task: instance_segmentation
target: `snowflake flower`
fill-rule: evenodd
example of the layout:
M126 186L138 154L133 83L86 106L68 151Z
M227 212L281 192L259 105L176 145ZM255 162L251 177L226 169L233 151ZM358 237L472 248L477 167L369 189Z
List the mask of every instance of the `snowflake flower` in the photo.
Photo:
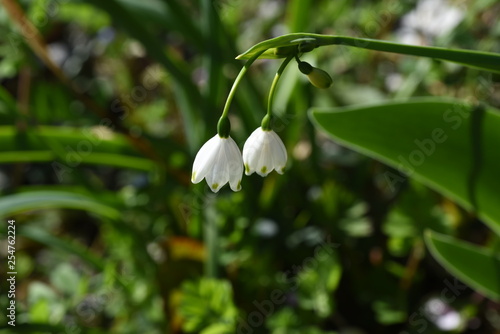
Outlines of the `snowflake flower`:
M234 140L230 137L225 138L221 137L217 134L205 143L201 148L197 154L194 161L191 181L196 184L200 182L205 178L211 190L216 193L223 186L229 182L230 187L233 191L237 191L241 190L241 180L243 172L243 163L241 153Z
M243 160L245 167L245 172L247 176L255 172L261 176L267 176L274 168L279 174L283 174L287 160L287 155L285 147L282 141L274 131L270 130L264 130L260 127L253 132L244 144L243 153Z

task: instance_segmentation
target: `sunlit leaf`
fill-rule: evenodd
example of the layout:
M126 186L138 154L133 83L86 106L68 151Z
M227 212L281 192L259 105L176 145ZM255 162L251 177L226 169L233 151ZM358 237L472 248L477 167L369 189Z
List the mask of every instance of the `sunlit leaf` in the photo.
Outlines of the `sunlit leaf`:
M398 169L400 173L385 172L381 177L385 180L387 187L394 191L406 181L403 173L420 180L425 184L449 197L470 210L474 210L493 229L500 234L500 207L497 199L500 182L498 175L500 168L500 157L498 153L498 143L500 143L500 113L492 109L473 108L458 101L427 98L429 99L416 99L406 102L392 102L363 106L353 106L335 109L312 109L311 116L315 123L340 143Z
M64 208L84 210L98 214L111 219L117 219L121 214L119 209L105 204L100 201L84 195L62 191L32 191L28 192L4 196L0 199L0 216L5 217L20 213L34 210L58 208Z
M150 171L154 166L153 162L140 156L138 152L134 150L127 140L121 135L102 128L87 128L79 129L63 127L40 126L33 130L20 133L14 126L0 126L0 163L29 162L58 162L58 166L54 166L56 174L58 167L69 170L82 164L90 164L105 165Z
M490 298L500 301L500 256L492 251L466 242L461 241L449 236L427 230L425 236L426 243L432 254L441 265L462 281Z

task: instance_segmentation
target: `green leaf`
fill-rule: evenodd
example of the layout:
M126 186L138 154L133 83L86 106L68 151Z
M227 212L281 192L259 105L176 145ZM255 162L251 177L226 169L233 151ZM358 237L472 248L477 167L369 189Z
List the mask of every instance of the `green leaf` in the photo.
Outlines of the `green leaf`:
M260 51L266 51L258 58L266 58L271 59L282 58L292 54L297 53L299 44L303 51L310 51L317 47L328 45L342 45L380 51L433 58L450 61L473 67L500 73L500 54L468 50L451 49L436 47L429 47L409 45L371 39L331 35L324 35L304 33L294 33L281 36L258 43L242 54L237 57L237 59L248 59Z
M425 234L425 239L427 246L432 254L441 265L468 285L476 289L483 294L497 301L500 301L500 257L492 251L472 244L455 239L455 238L427 230Z
M500 207L498 203L498 189L500 189L500 157L498 153L498 143L500 143L500 113L492 109L473 108L454 100L446 100L431 98L413 100L406 102L393 102L364 106L353 106L335 109L312 109L310 116L318 126L344 145L383 162L416 179L454 200L468 209L476 211L483 220L500 235ZM404 183L406 179L400 174L387 171L381 176L392 190Z
M194 332L198 332L215 333L216 328L220 329L225 328L219 333L234 333L236 322L237 310L233 303L233 293L232 288L228 281L204 278L197 282L188 281L181 286L182 295L179 307L179 312L184 320L183 326L183 330L189 333Z
M135 151L123 135L99 128L88 128L80 129L64 127L40 126L35 129L22 133L12 126L0 126L0 163L29 162L51 162L58 161L67 168L77 167L80 163L89 164L105 165L150 171L154 166L153 162L139 156L139 152Z
M0 199L0 216L6 217L23 212L34 210L56 208L62 208L77 209L89 211L111 219L118 219L121 215L120 210L87 196L63 191L31 191L29 192L16 194L12 195L4 196Z

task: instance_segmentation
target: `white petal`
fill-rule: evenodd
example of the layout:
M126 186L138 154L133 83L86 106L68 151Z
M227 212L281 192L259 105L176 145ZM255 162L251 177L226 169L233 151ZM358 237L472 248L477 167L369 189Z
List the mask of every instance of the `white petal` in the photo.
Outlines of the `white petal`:
M274 163L273 167L279 174L283 174L286 165L287 159L287 154L286 149L282 141L278 135L274 131L270 131L270 135L273 139L271 141L271 149L273 157L273 161Z
M262 176L267 176L272 170L276 170L279 174L283 174L287 159L287 154L286 149L282 141L274 131L265 131L258 127L250 136L246 142L243 149L243 160L245 168L245 174L249 175L255 172Z
M212 169L208 172L206 176L206 180L209 186L213 192L218 192L219 189L229 181L229 175L228 162L225 150L226 152L227 138L222 138L216 154Z
M203 145L196 155L193 165L192 176L192 183L198 183L204 178L211 168L216 156L217 149L220 145L221 139L217 134Z
M246 141L244 145L242 155L243 161L245 168L245 174L248 175L252 174L255 170L251 168L250 163L254 154L255 154L255 148L256 131L254 131Z
M265 138L263 130L259 127L254 131L245 143L243 150L243 159L245 167L245 174L249 175L256 171L258 162L260 155L263 142Z
M267 176L272 170L273 161L272 160L270 141L271 138L267 130L263 135L262 143L260 147L260 151L258 154L258 158L256 166L256 172L261 176Z
M226 148L226 153L228 160L229 178L229 182L230 186L233 191L237 191L241 190L241 182L243 171L243 162L241 153L238 147L234 141L229 136Z

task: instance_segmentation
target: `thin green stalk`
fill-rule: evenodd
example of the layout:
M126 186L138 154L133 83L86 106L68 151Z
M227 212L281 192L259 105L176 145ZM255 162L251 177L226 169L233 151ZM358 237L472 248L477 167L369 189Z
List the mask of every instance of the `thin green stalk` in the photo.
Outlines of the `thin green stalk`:
M295 55L291 54L285 59L279 68L273 80L270 90L268 100L267 113L268 117L272 117L272 107L274 99L275 92L277 85L278 82L284 70L289 63L294 57Z
M433 58L450 61L473 67L500 73L500 54L470 50L458 49L451 49L439 47L419 46L402 44L391 42L372 39L359 38L344 36L311 34L307 33L292 33L261 42L255 45L245 52L237 57L237 59L248 59L256 53L264 51L262 58L270 58L274 59L287 57L289 54L296 53L296 49L298 45L307 46L308 51L320 46L333 45L342 45L373 50Z
M254 54L245 64L236 78L230 91L227 99L222 113L221 118L227 117L228 112L233 98L237 88L248 69L252 64L265 50L263 50Z
M215 203L212 202L206 206L205 216L206 218L206 222L204 225L204 239L206 250L205 275L210 278L216 278L218 275L218 258L219 254L218 239L218 229L217 222L218 216L215 211L214 207Z

